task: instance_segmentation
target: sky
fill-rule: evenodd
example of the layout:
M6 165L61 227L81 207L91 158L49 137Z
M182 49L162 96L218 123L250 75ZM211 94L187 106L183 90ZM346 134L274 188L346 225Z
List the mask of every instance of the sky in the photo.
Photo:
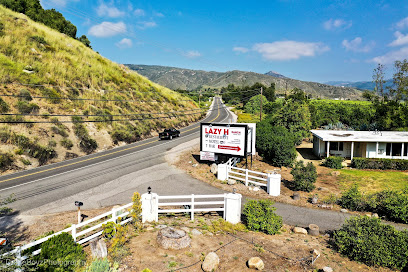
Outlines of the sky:
M321 0L255 0L251 1L235 0L202 1L168 0L143 1L91 0L86 1L72 0L40 0L45 9L53 8L59 11L78 28L77 36L86 35L95 51L117 63L131 64L159 65L219 72L234 70L251 71L259 73L274 71L291 78L302 80L319 82L336 81L371 81L374 68L380 63L386 66L386 77L391 78L394 71L393 66L394 61L408 58L408 0L343 0L339 1Z

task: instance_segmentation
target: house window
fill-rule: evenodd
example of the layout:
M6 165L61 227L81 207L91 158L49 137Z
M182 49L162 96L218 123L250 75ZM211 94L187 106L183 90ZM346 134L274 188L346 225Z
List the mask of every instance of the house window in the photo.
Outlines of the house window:
M403 156L408 156L408 143L405 143L404 146L404 151Z
M401 156L402 147L402 143L392 143L392 156Z
M330 151L343 151L343 142L330 142Z
M386 155L389 156L391 155L391 143L387 143L386 146Z

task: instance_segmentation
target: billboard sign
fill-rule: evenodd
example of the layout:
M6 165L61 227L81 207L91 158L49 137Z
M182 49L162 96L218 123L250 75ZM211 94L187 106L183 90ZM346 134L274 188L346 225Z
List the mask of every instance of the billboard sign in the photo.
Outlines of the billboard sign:
M248 135L248 129L247 125L235 124L207 123L201 123L200 140L201 151L210 152L221 154L226 154L236 156L245 156L247 151Z

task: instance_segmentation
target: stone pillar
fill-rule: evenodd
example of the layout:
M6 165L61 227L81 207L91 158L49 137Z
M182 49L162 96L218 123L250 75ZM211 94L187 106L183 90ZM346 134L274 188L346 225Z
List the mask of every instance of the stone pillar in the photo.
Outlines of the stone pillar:
M236 224L240 222L241 216L241 202L242 196L241 194L231 193L227 193L229 194L225 194L225 212L224 219L229 222L233 224Z
M218 164L218 166L217 179L220 180L224 181L228 179L228 175L227 170L228 172L228 168L227 164Z
M267 179L267 193L272 196L279 196L280 194L281 176L280 174L268 174Z
M156 221L157 223L158 219L158 195L154 193L148 194L150 193L146 193L141 196L142 206L142 223Z

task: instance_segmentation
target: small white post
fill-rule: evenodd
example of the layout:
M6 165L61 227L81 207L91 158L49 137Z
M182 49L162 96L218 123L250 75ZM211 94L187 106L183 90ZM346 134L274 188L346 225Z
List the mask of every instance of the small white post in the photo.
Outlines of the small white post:
M17 247L16 258L16 262L18 269L17 267L17 271L21 271L21 268L20 270L22 262L21 258L22 260L21 255L21 247L19 246Z
M326 149L327 152L326 157L328 158L330 155L329 151L330 153L330 141L328 141L327 144L327 151Z
M116 216L117 211L116 208L112 208L111 212L112 214L112 220L115 224L117 221L117 214Z
M191 201L191 221L194 221L194 207L195 209L194 200L194 194L192 194Z
M248 186L248 169L245 169L245 186Z
M268 174L267 177L267 191L269 195L274 196L279 196L280 194L281 176L280 174Z
M352 141L351 144L351 160L353 160L354 146L354 141Z
M141 196L142 204L142 223L154 221L158 222L158 195L154 193L146 193Z
M74 241L76 242L76 225L74 224L73 223L71 227L72 229L72 236Z
M376 149L375 158L378 158L378 152L379 146L379 142L376 142Z
M218 180L223 180L221 181L227 180L228 176L227 172L228 172L227 166L228 168L227 164L218 164L218 168L217 177Z
M81 223L81 213L79 205L77 209L78 211L78 224Z
M227 193L229 194L225 194L225 206L224 219L228 222L235 224L239 223L241 220L241 202L242 196L241 194L231 193Z

